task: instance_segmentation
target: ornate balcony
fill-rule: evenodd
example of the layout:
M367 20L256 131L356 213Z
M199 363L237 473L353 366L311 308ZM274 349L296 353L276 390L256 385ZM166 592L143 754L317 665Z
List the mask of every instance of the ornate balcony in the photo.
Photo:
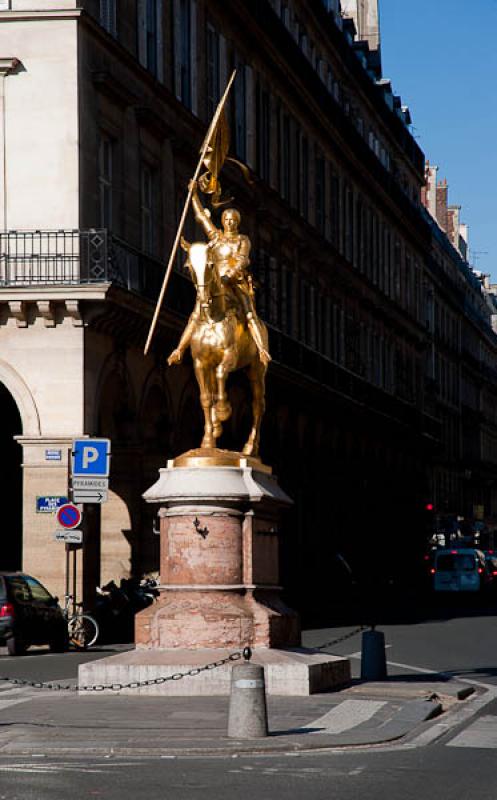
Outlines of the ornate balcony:
M0 288L27 288L65 286L70 287L93 284L113 283L154 302L157 298L165 270L165 264L133 247L104 229L83 230L55 230L11 231L0 233ZM168 307L179 313L189 313L192 304L191 286L187 278L179 273L173 273L168 294Z

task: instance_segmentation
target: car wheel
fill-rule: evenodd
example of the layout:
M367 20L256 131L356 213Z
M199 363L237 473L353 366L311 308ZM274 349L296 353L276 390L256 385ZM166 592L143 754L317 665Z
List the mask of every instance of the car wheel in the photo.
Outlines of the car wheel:
M7 648L9 655L14 656L20 656L25 654L27 647L26 643L22 639L18 634L12 634L7 640Z

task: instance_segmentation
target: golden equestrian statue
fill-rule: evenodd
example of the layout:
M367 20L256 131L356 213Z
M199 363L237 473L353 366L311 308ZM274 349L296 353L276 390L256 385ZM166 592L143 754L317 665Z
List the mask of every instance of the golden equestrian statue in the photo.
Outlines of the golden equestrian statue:
M214 225L207 210L202 207L195 186L192 186L192 201L197 220L202 224L209 238L209 243L199 242L190 245L182 239L182 246L188 253L187 264L197 292L195 306L177 347L168 358L169 365L179 363L186 348L190 345L205 421L205 427L201 448L213 448L222 431L222 422L229 418L231 411L226 392L226 381L230 372L242 368L246 370L251 385L253 418L251 431L242 451L246 455L258 456L261 420L264 410L265 376L269 360L267 329L257 316L254 304L252 280L248 270L250 245L249 238L238 231L240 216L234 209L226 209L222 215L223 230L218 230Z
M234 77L233 73L204 141L198 166L188 188L188 194L146 346L145 354L148 349L178 244L188 253L186 264L196 289L195 306L177 346L168 357L169 366L180 363L186 349L190 346L205 422L204 433L200 450L213 450L222 431L222 423L231 416L231 407L227 398L226 383L229 373L238 369L246 369L252 392L252 428L243 449L244 456L258 457L261 422L265 406L265 376L270 359L267 329L258 317L254 302L254 288L249 268L250 238L239 232L240 214L236 209L226 208L221 215L222 229L215 227L209 209L204 208L198 194L198 187L213 197L213 205L218 206L221 193L218 175L227 155L229 144L229 133L224 115L224 104ZM205 231L208 241L189 244L181 235L190 201L197 221ZM207 166L207 172L199 178L201 165Z

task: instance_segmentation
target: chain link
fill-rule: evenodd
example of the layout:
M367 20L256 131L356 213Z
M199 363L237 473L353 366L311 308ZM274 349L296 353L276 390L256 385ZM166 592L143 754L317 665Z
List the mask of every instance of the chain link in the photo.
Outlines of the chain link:
M187 671L175 673L166 676L127 683L98 684L89 686L74 684L76 685L34 681L18 678L0 676L0 682L8 682L16 685L33 687L31 688L76 692L101 692L106 690L117 691L124 689L136 689L148 686L159 685L171 680L176 681L186 677L194 676L204 671L218 668L228 663L240 660L243 655L243 651L235 651L225 658L202 666L193 668Z

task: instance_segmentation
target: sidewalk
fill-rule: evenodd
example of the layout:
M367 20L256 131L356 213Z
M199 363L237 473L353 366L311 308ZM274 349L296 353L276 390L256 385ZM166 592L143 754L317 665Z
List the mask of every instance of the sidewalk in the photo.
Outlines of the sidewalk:
M432 682L427 675L422 681L396 678L379 683L355 683L341 691L304 697L268 697L269 734L268 738L253 740L237 740L226 738L229 697L160 697L104 696L94 693L83 696L66 692L18 688L5 684L0 686L0 754L96 756L123 755L141 757L205 756L306 751L331 748L378 744L399 741L410 734L425 730L429 720L438 715L449 724L454 711L472 703L477 694L458 700L458 693L468 689L468 684L450 680L442 682L435 674Z

